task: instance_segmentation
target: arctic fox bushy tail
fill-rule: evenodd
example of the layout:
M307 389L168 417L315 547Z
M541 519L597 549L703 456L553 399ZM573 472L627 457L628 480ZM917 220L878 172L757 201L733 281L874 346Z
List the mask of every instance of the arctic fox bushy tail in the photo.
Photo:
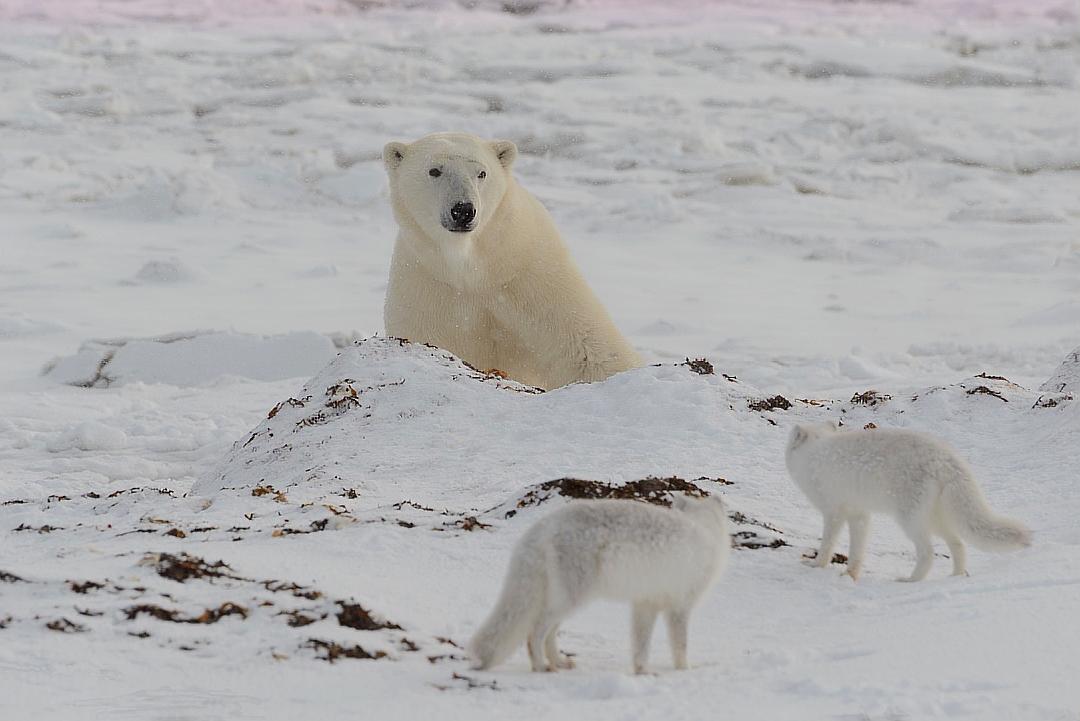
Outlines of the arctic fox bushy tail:
M948 516L956 523L959 534L978 548L990 551L1015 549L1031 545L1031 531L1019 522L993 513L975 483L970 479L964 479L958 482L946 484L942 491L941 500Z
M542 607L546 590L546 583L540 559L519 552L513 555L500 596L493 610L471 640L468 649L477 669L486 669L498 664L507 658L524 642Z

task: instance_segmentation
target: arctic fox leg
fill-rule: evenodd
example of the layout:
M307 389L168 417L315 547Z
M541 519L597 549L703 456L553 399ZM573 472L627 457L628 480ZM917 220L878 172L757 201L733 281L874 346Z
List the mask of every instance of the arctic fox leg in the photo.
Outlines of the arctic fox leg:
M557 623L549 632L544 640L544 651L549 667L561 669L569 669L574 667L573 660L559 652L557 644L557 634L560 626Z
M534 639L536 635L535 627L530 633L526 643L528 654L530 659L531 671L538 672L548 670L544 663L542 651L539 648L537 643Z
M842 526L842 517L834 511L823 512L823 530L821 542L817 555L810 565L822 568L827 567L831 561L834 548Z
M680 670L688 669L687 650L688 621L690 612L689 608L676 608L668 610L665 614L674 667Z
M921 581L927 576L931 568L933 560L933 549L932 538L929 528L923 519L915 518L903 523L903 529L916 546L916 565L909 577L897 579L901 581L912 582Z
M551 644L554 645L554 635L566 614L566 610L547 608L541 614L528 639L528 649L533 672L546 671L555 671L558 666L549 660L546 664L543 657L548 647L548 637L551 636Z
M962 540L954 533L950 532L942 535L948 546L953 563L953 576L964 576L968 575L966 569L966 548Z
M632 633L633 667L636 674L646 673L646 669L652 632L658 612L654 605L646 603L634 603L632 614Z
M869 514L851 514L848 519L849 531L849 554L848 565L846 573L854 580L859 579L864 559L868 536L869 520Z

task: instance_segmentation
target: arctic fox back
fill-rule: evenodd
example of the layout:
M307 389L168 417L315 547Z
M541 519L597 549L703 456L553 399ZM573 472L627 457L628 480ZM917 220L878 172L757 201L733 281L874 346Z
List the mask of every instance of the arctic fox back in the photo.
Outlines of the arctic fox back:
M845 478L867 490L880 486L883 490L907 492L928 483L940 486L947 482L971 478L972 474L966 463L948 446L929 435L905 429L885 429L842 431L828 424L796 426L790 437L787 450L787 464L798 482L812 484L839 476Z

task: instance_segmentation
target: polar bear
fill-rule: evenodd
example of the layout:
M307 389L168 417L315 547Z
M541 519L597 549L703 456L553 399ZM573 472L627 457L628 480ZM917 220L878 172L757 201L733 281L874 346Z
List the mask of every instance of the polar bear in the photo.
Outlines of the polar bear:
M512 141L489 141L467 134L436 132L412 143L390 142L383 153L389 178L391 201L399 230L392 258L384 314L387 334L447 349L478 369L498 369L520 382L549 390L580 381L598 381L643 363L618 329L575 265L548 212L537 199L517 183L510 171L518 150Z

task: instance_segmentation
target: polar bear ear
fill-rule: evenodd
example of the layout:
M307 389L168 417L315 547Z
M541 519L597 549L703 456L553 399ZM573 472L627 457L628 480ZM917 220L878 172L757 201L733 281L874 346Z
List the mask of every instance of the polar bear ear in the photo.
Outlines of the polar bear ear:
M384 162L388 170L396 170L404 159L407 147L404 143L398 142L391 142L386 144L383 150L383 156Z
M517 156L518 151L516 146L512 141L506 140L498 140L490 142L490 147L503 167L509 169L512 165Z

